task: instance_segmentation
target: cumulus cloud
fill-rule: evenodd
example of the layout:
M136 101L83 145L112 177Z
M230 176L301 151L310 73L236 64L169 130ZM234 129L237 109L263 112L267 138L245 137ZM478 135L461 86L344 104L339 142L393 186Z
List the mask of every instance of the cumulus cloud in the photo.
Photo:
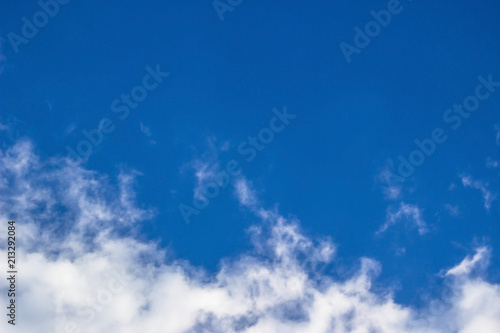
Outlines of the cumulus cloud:
M399 208L396 210L389 208L387 214L385 223L381 226L377 232L378 234L385 232L389 228L400 222L408 223L412 227L417 227L419 234L423 235L428 232L427 224L423 219L422 214L422 210L418 206L401 202Z
M325 274L323 268L335 259L335 245L328 239L313 239L301 232L299 220L283 217L276 209L270 210L256 204L252 208L257 222L249 231L253 244L253 250L222 261L219 270L213 274L171 257L169 251L135 237L133 226L154 216L154 210L139 208L133 193L134 179L140 175L133 171L120 173L117 189L106 176L59 158L40 160L29 141L21 141L0 153L0 220L17 219L19 240L18 253L22 275L21 292L18 296L19 323L13 330L4 320L0 321L1 332L14 332L157 333L245 332L250 333L289 332L293 333L368 332L398 333L459 332L497 332L500 325L500 287L477 277L454 274L447 276L450 292L421 309L400 305L393 299L391 290L375 291L370 286L382 268L374 259L360 258L358 268L348 277L341 279ZM412 205L402 205L400 216L419 217ZM470 267L483 259L474 257L456 267ZM241 199L256 196L251 187L247 186ZM0 283L0 291L3 296L8 286L3 278ZM0 256L6 258L6 251L1 248ZM0 239L4 244L5 236L2 232ZM467 272L457 268L455 272Z
M491 208L491 204L496 198L496 197L493 193L489 191L488 187L488 183L484 183L484 182L479 180L475 180L471 177L467 175L460 175L461 181L462 181L462 185L466 188L470 188L478 190L482 193L484 201L484 206L487 211Z

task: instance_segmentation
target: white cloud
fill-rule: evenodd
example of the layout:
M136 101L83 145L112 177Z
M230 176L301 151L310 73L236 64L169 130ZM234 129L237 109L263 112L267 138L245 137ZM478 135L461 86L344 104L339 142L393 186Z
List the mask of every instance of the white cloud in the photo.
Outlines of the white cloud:
M470 176L464 175L460 175L461 181L462 181L462 185L466 188L470 188L478 190L482 193L484 201L484 206L487 211L491 208L491 204L496 198L496 197L493 193L488 190L488 183L485 183L481 181L472 179Z
M472 258L468 256L458 265L450 269L446 272L445 276L451 276L449 275L457 276L470 274L471 272L478 264L487 260L489 253L488 249L486 247L482 247L477 249L475 254Z
M140 129L143 134L148 138L152 136L152 132L149 127L145 125L142 123L140 123ZM156 141L154 140L150 140L149 143L153 145L157 144L156 143Z
M193 192L193 198L203 201L208 199L206 194L207 188L220 188L225 181L221 177L221 164L219 160L219 154L228 151L230 147L230 142L226 141L218 145L217 140L214 136L211 136L206 139L207 145L207 149L200 155L187 164L188 169L194 170L194 174L196 179L196 183Z
M239 177L235 182L234 186L235 188L235 194L237 197L240 204L249 208L254 207L257 203L257 198L255 193L250 182L244 177Z
M403 188L401 184L398 184L392 181L392 177L393 172L392 171L394 167L392 161L388 161L388 163L376 177L378 182L382 184L382 188L384 195L385 199L390 200L396 200L401 199L402 195L402 190Z
M392 200L396 200L400 198L401 198L401 196L402 186L398 185L394 185L396 186L388 186L384 188L384 194L386 198L387 199Z
M249 230L255 249L235 258L222 261L218 272L210 274L183 261L172 260L168 250L161 250L154 244L138 240L129 227L151 217L153 212L136 206L132 185L136 172L121 172L118 190L107 177L60 159L41 160L34 154L32 144L24 141L0 153L0 184L0 217L2 221L15 218L18 226L19 288L22 292L18 296L18 324L14 329L2 319L0 326L1 332L44 333L74 332L97 333L111 332L128 333L144 332L153 333L243 332L248 333L288 332L293 333L367 332L400 333L474 332L497 333L500 326L500 286L463 274L461 279L451 280L449 298L433 301L444 305L439 307L429 305L420 310L395 303L391 290L375 291L370 286L382 268L373 259L361 258L358 267L351 276L341 279L326 275L323 268L334 259L335 247L329 239L315 240L301 232L298 220L284 218L277 210L267 210L257 205L252 211L262 220ZM6 279L1 279L0 292L4 296L7 289ZM415 207L408 205L403 207L413 207L405 214L415 219ZM6 258L5 248L0 248L0 257ZM5 233L0 233L0 242L5 243ZM5 307L5 297L1 297L0 306ZM465 262L478 263L475 257ZM457 267L472 266L461 263Z
M194 170L194 172L196 179L196 184L193 190L193 194L194 198L201 200L205 200L206 198L205 192L208 184L212 182L216 182L216 177L220 170L220 164L218 159L219 153L217 148L215 144L216 139L214 137L210 137L207 139L208 149L201 156L195 159L188 164L189 168Z
M399 207L395 212L391 209L388 210L385 223L381 226L377 233L381 233L386 231L390 227L400 222L408 223L412 226L418 229L419 234L424 235L428 230L427 225L423 219L422 214L422 210L418 206L401 202Z
M205 193L207 185L211 183L211 182L215 182L215 177L220 172L219 162L215 163L198 161L192 164L195 170L195 174L197 183L193 191L194 193L194 197L198 199L205 199L206 197Z

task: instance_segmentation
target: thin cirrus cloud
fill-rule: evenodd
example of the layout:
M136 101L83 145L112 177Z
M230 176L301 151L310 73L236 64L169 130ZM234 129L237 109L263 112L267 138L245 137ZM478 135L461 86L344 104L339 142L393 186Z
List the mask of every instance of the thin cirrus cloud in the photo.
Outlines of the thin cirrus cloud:
M392 160L389 160L387 164L381 171L376 178L377 182L381 184L382 189L384 196L386 200L396 200L401 199L402 195L403 187L401 184L394 184L391 180L392 171L394 167Z
M207 184L214 181L218 172L220 171L219 151L215 137L208 137L207 140L208 149L200 156L195 157L191 162L184 166L182 171L193 170L196 181L196 184L193 190L193 197L200 200L205 200L206 198L205 191Z
M140 123L140 129L143 134L148 137L152 136L152 132L151 132L150 128L142 123Z
M419 234L422 235L426 234L429 230L426 222L423 217L423 210L416 205L407 203L403 201L403 192L405 189L402 184L395 184L390 181L390 175L392 174L393 164L390 159L386 165L377 176L377 180L381 186L385 200L399 202L399 206L395 209L394 205L390 205L387 209L385 221L376 232L375 235L379 235L398 224L403 224L411 228L416 228Z
M235 183L235 194L240 204L246 207L251 208L255 207L257 204L257 198L253 190L251 189L252 185L247 179L243 177L239 177Z
M488 183L478 180L474 180L471 176L465 175L459 175L460 178L463 186L466 188L471 188L477 190L479 190L482 194L484 202L484 208L488 211L490 210L492 202L496 199L496 195L491 192L488 188Z
M250 208L255 215L255 225L249 229L254 248L234 259L222 261L218 272L210 274L181 260L172 259L169 249L158 248L157 244L139 240L130 227L148 220L155 215L154 209L139 208L132 188L138 173L123 171L118 178L118 189L111 185L108 177L59 158L43 160L35 154L31 141L20 141L0 152L0 219L19 219L20 248L18 252L23 272L23 293L18 296L19 311L23 319L15 330L22 333L41 332L152 332L243 332L247 333L294 332L298 333L359 332L409 333L424 332L498 332L500 328L500 286L470 274L477 265L484 264L487 256L483 249L448 271L445 277L451 291L445 299L436 299L420 309L399 304L393 299L391 290L373 291L370 285L382 268L374 259L360 258L354 273L344 279L332 278L324 268L335 261L335 246L331 241L311 239L301 231L299 221L283 217L276 209L270 210L259 204L247 205L249 197L257 197L248 180L241 178L240 187L235 189L239 203ZM402 206L403 215L414 216L416 207ZM1 280L0 291L3 295L8 288L6 281ZM9 332L5 321L0 321L1 332ZM0 249L0 256L6 257L5 249Z
M417 228L419 234L422 235L428 232L428 227L422 216L423 215L422 211L418 206L401 202L399 208L395 209L389 208L387 212L386 219L385 223L381 226L377 232L377 234L381 234L387 230L391 227L399 223L404 223L408 224L413 228Z

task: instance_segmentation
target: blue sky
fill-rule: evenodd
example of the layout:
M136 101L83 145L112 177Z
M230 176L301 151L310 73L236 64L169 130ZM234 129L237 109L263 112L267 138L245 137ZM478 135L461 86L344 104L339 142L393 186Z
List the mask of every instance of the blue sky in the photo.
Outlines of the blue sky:
M299 235L334 248L334 258L322 261L320 272L304 266L302 273L324 280L343 281L359 270L365 257L378 264L370 292L376 295L390 293L395 303L412 311L429 307L429 299L439 298L447 276L465 275L463 284L480 279L494 290L500 281L500 177L500 117L499 4L494 1L419 1L269 2L231 1L209 2L161 1L108 3L72 0L67 3L45 1L59 8L29 37L24 26L44 17L40 3L4 1L0 13L1 60L0 89L0 127L3 186L16 189L3 195L2 218L29 221L29 230L48 230L48 237L67 237L94 224L92 236L111 228L114 241L129 239L153 247L147 257L167 253L156 265L184 261L186 272L201 270L211 279L225 271L227 262L237 262L266 242L255 238L272 239L282 218L296 226ZM207 200L205 191L231 160L238 162L238 170L203 209L195 208L193 200ZM82 194L77 215L61 193L72 188L86 189L93 188ZM78 152L78 145L93 149L79 164L66 160L69 147ZM410 174L401 178L399 158L423 160ZM25 248L26 256L35 253L49 253L35 237ZM255 159L241 153L259 135L269 142L255 146ZM80 217L88 206L97 211L109 206L115 216L97 213ZM179 207L184 204L198 211L186 221ZM40 196L25 204L6 204L29 198L39 188ZM371 22L390 13L385 27ZM427 142L427 156L414 141ZM59 193L49 204L43 193ZM59 172L62 181L44 181ZM342 45L358 49L347 56ZM96 133L94 144L83 134ZM70 171L83 175L66 179ZM463 327L455 331L467 332L475 326ZM388 181L388 175L398 176L399 181ZM379 29L366 33L367 24ZM97 205L81 206L86 199ZM55 251L64 258L66 248ZM359 46L360 37L370 42ZM499 308L499 298L490 301ZM453 107L465 103L460 112ZM77 220L64 222L68 215Z

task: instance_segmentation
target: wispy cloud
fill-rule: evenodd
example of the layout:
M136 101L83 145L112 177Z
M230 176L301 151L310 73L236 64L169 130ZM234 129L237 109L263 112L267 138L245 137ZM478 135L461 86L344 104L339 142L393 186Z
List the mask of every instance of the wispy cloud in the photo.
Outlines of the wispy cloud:
M219 151L216 145L216 137L207 137L207 150L200 156L191 161L188 165L188 168L193 169L196 180L196 184L193 190L193 197L199 200L205 200L206 196L205 192L209 183L215 181L216 175L220 172Z
M401 199L402 195L402 191L403 187L402 184L392 181L392 177L393 173L392 171L393 167L393 162L389 161L387 165L380 172L377 177L377 181L382 184L382 189L385 199L390 200L396 200Z
M471 273L473 269L481 263L485 263L488 259L490 251L485 247L481 247L477 249L476 248L476 252L473 257L469 256L463 259L461 263L454 267L448 270L445 274L445 276L458 276L467 275Z
M385 223L383 224L377 232L379 234L385 232L389 228L400 222L406 223L418 229L419 234L423 235L428 232L427 224L423 219L422 214L422 210L418 206L401 202L399 208L395 211L389 208L387 214Z
M496 195L489 191L488 187L488 183L482 182L484 181L475 180L471 177L467 175L459 175L460 178L462 182L462 185L466 188L470 188L478 190L482 193L483 198L484 202L484 206L487 211L489 211L491 207L492 202L496 199Z
M145 125L141 122L140 125L140 129L143 134L147 137L149 138L153 135L152 132L149 127ZM157 144L156 143L156 140L149 140L149 143L153 145Z
M480 277L469 278L466 273L484 259L483 254L468 257L446 275L464 277L452 283L448 306L435 309L433 301L419 309L397 303L391 290L372 289L372 283L381 269L380 263L368 258L360 258L349 276L337 279L325 273L323 266L335 260L335 246L330 240L311 238L302 231L298 220L286 218L275 209L267 210L258 204L254 204L255 225L248 230L253 243L253 249L229 260L222 261L217 272L212 274L181 260L166 259L165 250L154 243L138 239L131 226L145 222L153 215L152 211L139 208L133 190L133 184L138 172L123 172L118 178L119 188L114 187L108 177L86 169L65 159L43 160L36 155L30 142L23 141L0 152L0 178L7 182L0 182L0 220L18 219L20 239L18 254L23 265L22 276L24 288L18 299L18 312L22 313L23 333L56 332L148 332L155 333L236 332L257 333L280 332L303 333L348 332L420 333L425 332L496 332L500 324L500 286L488 282ZM403 204L393 219L409 218L421 221L420 210L414 206ZM240 184L241 203L256 194L246 180ZM8 287L5 278L0 283L0 292L4 295ZM0 329L7 332L7 323L2 319ZM1 247L0 257L7 257L6 249ZM0 242L5 243L5 233L0 233Z
M240 204L250 208L254 207L257 203L257 198L252 188L252 184L244 177L239 177L235 183L235 194L237 197Z
M152 136L152 133L149 127L147 126L145 126L141 121L140 125L140 129L142 133L148 137Z

